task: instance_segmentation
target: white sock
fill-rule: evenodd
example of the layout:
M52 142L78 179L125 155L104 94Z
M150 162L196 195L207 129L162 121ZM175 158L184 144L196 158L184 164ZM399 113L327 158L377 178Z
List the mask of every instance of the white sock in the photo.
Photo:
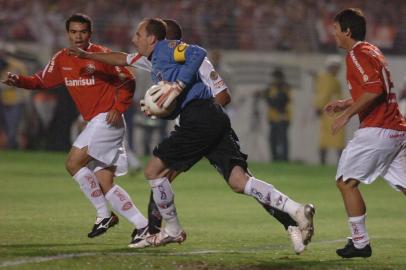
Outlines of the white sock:
M95 174L91 170L86 167L82 167L73 177L78 184L79 184L80 188L95 208L97 213L97 218L105 218L110 217L111 213L108 207L108 205L101 189L98 181Z
M133 224L138 229L146 227L148 225L148 221L137 208L134 204L129 195L124 189L117 185L115 185L104 195L109 202L114 210Z
M162 217L166 223L165 227L165 231L172 236L178 235L182 230L178 218L174 201L174 194L172 190L171 185L167 177L162 177L164 178L160 178L153 180L149 180L149 183L152 189L153 195L154 200L160 212Z
M367 245L369 244L369 239L365 224L366 214L365 215L354 217L350 217L348 218L348 222L352 237L352 241L353 241L355 247L359 249L363 248Z
M255 198L261 202L267 205L271 206L289 214L289 215L294 216L297 211L301 205L298 203L292 200L287 196L276 189L275 189L273 185L257 179L253 177L250 177L244 189L244 193Z

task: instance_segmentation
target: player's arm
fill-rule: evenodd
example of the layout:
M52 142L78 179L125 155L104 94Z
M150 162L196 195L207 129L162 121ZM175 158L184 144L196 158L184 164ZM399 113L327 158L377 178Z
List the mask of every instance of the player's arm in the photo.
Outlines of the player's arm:
M133 101L133 97L135 89L135 80L132 74L125 68L113 67L116 77L116 81L114 82L117 86L116 99L114 104L112 108L108 113L106 119L107 122L115 126L121 126L123 125L121 116L131 105Z
M365 92L360 96L358 100L354 102L345 110L343 114L336 118L333 124L332 125L332 130L333 134L336 134L340 129L346 125L351 118L353 116L363 111L369 107L377 99L381 96L381 94L370 92Z
M42 89L50 89L62 84L63 84L63 80L62 80L58 70L55 66L55 62L54 57L48 64L43 71L40 71L31 76L24 76L20 74L16 74L9 72L7 74L7 78L1 81L1 82L11 86L27 89L33 90Z
M353 103L352 97L348 99L331 101L324 106L323 111L328 114L326 115L333 116L337 113L342 112L349 108Z
M216 102L222 106L222 107L226 107L231 101L231 96L228 89L225 89L214 96Z
M180 43L174 50L174 60L179 63L183 63L181 68L177 77L177 81L185 86L186 86L192 82L195 76L203 62L207 54L206 50L196 45L189 45L184 43Z
M89 52L77 47L70 47L68 50L69 54L77 56L81 58L89 59L116 66L127 66L127 56L129 55L123 52Z
M196 45L189 45L185 43L180 43L174 48L173 55L173 60L178 63L182 63L181 67L175 82L165 84L160 92L159 98L156 102L159 107L168 108L172 102L176 99L185 88L192 83L203 61L207 54L206 50Z
M228 105L231 101L231 96L227 86L224 81L214 68L210 61L205 57L199 69L199 74L202 80L211 90L216 102L224 107Z

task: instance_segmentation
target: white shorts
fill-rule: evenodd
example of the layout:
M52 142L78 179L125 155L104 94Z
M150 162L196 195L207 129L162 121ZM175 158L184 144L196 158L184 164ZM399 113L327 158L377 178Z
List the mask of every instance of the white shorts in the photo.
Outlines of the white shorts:
M73 146L81 149L87 146L88 148L88 154L95 159L88 164L88 167L95 172L104 168L114 166L116 167L115 176L126 175L128 167L127 157L124 145L125 131L125 127L117 128L107 123L106 120L107 113L100 113L88 122L84 130L78 136L73 144Z
M336 176L336 180L341 178L345 181L349 179L355 179L365 184L371 184L377 177L382 176L393 188L397 189L396 186L406 187L406 132L379 128L363 128L356 131L352 140L348 143L341 156L338 167Z

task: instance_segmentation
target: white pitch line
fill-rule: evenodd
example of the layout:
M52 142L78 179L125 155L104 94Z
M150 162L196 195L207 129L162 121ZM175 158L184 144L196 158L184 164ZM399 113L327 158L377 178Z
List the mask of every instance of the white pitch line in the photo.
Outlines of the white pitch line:
M165 256L176 256L197 255L220 254L242 254L265 253L276 249L270 249L268 245L268 248L255 249L247 250L200 250L184 252L171 252L167 253L158 251L159 252L97 252L79 253L63 254L51 256L40 256L24 259L15 260L9 261L5 261L0 264L0 268L5 268L5 267L22 265L27 264L69 259L84 257L90 257L99 255L116 256L158 256L156 255ZM345 239L337 239L335 240L315 241L311 244L327 244L341 242L345 242ZM287 245L275 245L275 247L280 248L287 248Z

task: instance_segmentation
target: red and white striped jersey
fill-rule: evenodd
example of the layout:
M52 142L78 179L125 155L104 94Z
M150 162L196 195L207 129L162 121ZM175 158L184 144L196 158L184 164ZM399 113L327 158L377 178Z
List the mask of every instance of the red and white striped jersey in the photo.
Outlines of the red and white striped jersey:
M367 42L357 42L349 52L346 57L347 73L347 80L349 89L353 100L356 101L366 92L376 93L381 95L375 102L363 111L359 113L361 128L366 127L376 127L389 129L406 131L406 121L399 111L395 93L390 92L393 86L386 61L381 51L375 46Z

